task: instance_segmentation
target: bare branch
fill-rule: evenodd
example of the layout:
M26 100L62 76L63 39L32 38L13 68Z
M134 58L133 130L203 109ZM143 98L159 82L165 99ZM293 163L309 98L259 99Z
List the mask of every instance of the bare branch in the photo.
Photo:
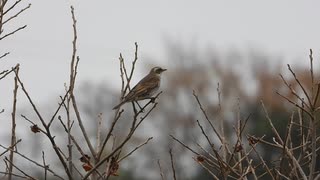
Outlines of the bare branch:
M5 11L4 11L2 15L4 15L8 13L10 11L18 4L23 0L18 0L13 4ZM4 4L5 4L5 3L4 2ZM4 8L4 5L3 6Z
M15 150L13 152L26 160L41 168L46 168L46 167L37 162L23 154ZM47 171L49 171L53 175L58 178L61 179L65 179L63 178L57 174L52 170L50 169L48 165L47 166ZM0 146L8 151L10 150L10 146L9 148L7 148L1 145ZM21 140L20 138L17 142L17 143L21 142Z
M19 168L14 164L13 165L13 161L12 163L6 156L5 159L5 160L14 167L20 172L29 178L33 180L37 180L36 179L29 175ZM9 175L12 175L12 173L9 173Z
M47 177L48 165L46 165L44 151L42 151L42 155L44 170L44 176L45 180L47 180Z
M118 162L119 163L126 158L131 155L137 150L148 143L149 141L153 139L153 137L149 137L145 142L141 144L136 147L126 155L119 159Z
M3 147L5 146L0 145L2 147L5 149L6 149L2 154L1 152L0 157L10 150L12 150L16 145L22 141L20 138L19 140L17 140L14 144L7 148Z
M303 105L305 105L309 110L310 108L310 106L306 103L304 99L300 97L292 87L289 83L288 85L288 83L280 73L280 76L283 82L289 89L293 95L303 103Z
M114 128L117 122L121 116L121 114L125 111L123 110L119 111L118 109L115 114L115 117L113 121L106 137L104 141L97 157L97 159L100 159L103 152L104 148L112 134Z
M162 180L164 180L164 177L162 169L159 158L157 161L157 163L159 168L161 179Z
M22 26L11 32L6 34L7 35L5 35L1 37L0 36L0 40L2 40L9 36L10 36L21 30L25 29L27 26L28 25L23 25L25 26Z
M68 95L69 91L67 91L63 99L62 97L61 100L63 102L59 103L59 105L55 112L52 116L48 124L48 127L50 127L53 121L61 108L65 101Z
M59 117L58 115L58 118L63 127L64 127L65 131L71 139L73 144L75 144L77 148L77 149L82 156L85 156L85 154L80 146L72 134L70 133L71 129L72 128L67 128L67 127L63 122L60 115Z
M211 121L210 121L208 116L206 112L203 108L201 103L198 97L195 92L196 91L193 91L193 95L197 101L197 102L199 106L199 107L203 113L207 121L210 125L213 130L219 139L221 143L223 143L223 139L221 135L220 134L213 125Z
M15 177L21 178L24 179L29 179L29 177L16 174L12 174L14 173L10 174ZM5 179L6 175L10 175L9 174L8 172L0 172L0 174L4 174L4 178L3 176L2 179Z
M82 121L78 108L74 94L74 88L77 71L77 66L79 59L77 56L77 63L76 60L76 54L77 48L76 50L77 37L77 33L76 24L77 22L75 17L74 10L73 6L71 6L71 12L73 23L73 31L74 35L73 44L73 50L70 68L70 79L69 92L73 107L74 110L79 124L79 126L84 137L87 145L93 157L96 157L96 154L91 142L90 141Z
M153 110L156 107L157 103L155 103L148 112L147 112L145 116L141 117L139 122L137 124L133 129L131 128L128 134L124 140L115 148L113 150L110 154L102 159L83 177L83 179L87 179L90 175L91 174L99 167L105 162L109 160L115 154L120 150L121 150L126 143L130 140L132 136L139 126ZM147 103L146 107L148 105ZM160 94L159 92L158 95Z
M31 2L29 5L22 9L17 13L9 18L7 20L3 21L3 25L10 21L11 20L17 17L26 10L30 8L31 6Z
M176 141L184 147L189 150L193 153L197 155L201 155L200 154L196 152L196 151L192 149L188 146L176 138L172 135L169 135L172 139Z
M14 72L15 69L19 67L19 65L18 63L15 67L11 68L10 72L9 70L6 70L0 73L0 75L3 74L3 75L4 76L0 77L0 80L4 78L11 73Z
M98 151L100 150L101 142L101 136L102 120L102 113L99 113L98 117L97 128L96 143L96 150L97 152L95 153L99 153Z
M200 120L196 120L198 125L200 128L202 133L205 137L211 148L214 150L214 144L212 143L207 135L204 130L199 121Z
M271 118L270 118L268 113L262 100L261 103L263 109L265 113L266 118L268 121L269 126L270 124L271 129L276 136L277 138L281 143L282 145L283 143L283 142L278 132L274 126L272 122Z
M173 179L176 180L177 178L176 177L176 173L174 165L173 158L172 150L170 147L169 151L171 162L171 166L173 173Z
M16 146L14 146L16 143L16 110L17 96L18 86L17 77L15 77L14 80L13 101L13 110L11 114L12 116L12 121L11 138L11 146L12 148L10 152L9 159L11 163L10 162L9 169L9 174L8 179L11 180L12 178L13 163L13 148ZM18 66L15 70L15 72L17 75L19 71L19 67Z
M289 64L287 64L289 70L293 76L296 81L299 85L303 91L305 96L307 97L309 104L310 107L312 104L311 100L306 90L303 86L300 81L296 76L296 75L292 69L291 68Z
M16 76L19 83L22 89L22 90L27 97L27 98L32 106L39 119L44 127L46 131L46 135L50 141L54 150L63 166L65 171L69 178L70 179L72 179L72 177L65 161L64 160L64 159L60 152L59 148L56 143L53 136L51 134L50 128L49 128L44 120L38 110L28 93L24 86L24 85L20 79L18 74L16 72Z
M11 53L9 52L8 52L4 53L4 54L0 56L0 60L1 59L5 57Z
M311 48L310 51L309 57L310 63L310 67L311 83L311 97L312 95L311 99L314 99L314 79L313 64L313 53ZM310 104L311 107L313 104Z

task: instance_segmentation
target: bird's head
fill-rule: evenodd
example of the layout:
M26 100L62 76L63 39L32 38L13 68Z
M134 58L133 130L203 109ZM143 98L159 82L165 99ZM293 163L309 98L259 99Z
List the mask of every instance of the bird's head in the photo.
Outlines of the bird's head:
M167 70L168 69L164 69L160 67L155 67L151 69L150 73L153 73L159 75L163 72Z

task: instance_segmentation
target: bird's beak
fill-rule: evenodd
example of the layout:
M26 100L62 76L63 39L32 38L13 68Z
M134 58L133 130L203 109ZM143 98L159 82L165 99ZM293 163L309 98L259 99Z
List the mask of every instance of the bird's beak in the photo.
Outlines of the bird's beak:
M162 69L162 72L167 71L167 69Z

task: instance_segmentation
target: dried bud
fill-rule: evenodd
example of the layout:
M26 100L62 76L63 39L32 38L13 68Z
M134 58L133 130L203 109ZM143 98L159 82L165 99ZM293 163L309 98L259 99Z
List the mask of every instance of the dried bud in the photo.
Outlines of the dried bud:
M240 143L237 143L236 147L235 145L235 152L239 152L244 149L243 148L243 147Z
M92 165L89 163L84 163L82 166L83 168L86 172L91 170L92 169Z
M111 176L118 176L117 172L119 168L119 164L117 162L113 164L109 172Z
M112 176L118 176L117 172L120 166L119 165L119 164L114 157L112 157L110 165L108 169L108 174Z
M206 160L205 159L202 155L198 155L196 158L196 160L198 163L202 163Z
M35 124L36 125L30 126L31 130L33 133L37 133L40 132L40 128Z
M86 154L82 156L79 160L84 163L89 163L90 165L90 156Z
M251 135L248 139L248 140L251 146L252 145L253 145L259 142L259 139L256 138L252 136Z

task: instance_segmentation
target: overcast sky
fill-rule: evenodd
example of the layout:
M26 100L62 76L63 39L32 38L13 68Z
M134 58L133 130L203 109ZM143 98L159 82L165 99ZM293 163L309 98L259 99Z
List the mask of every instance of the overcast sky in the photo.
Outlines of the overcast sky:
M32 3L32 7L12 23L9 28L13 28L27 23L28 28L0 43L1 54L7 51L11 51L11 55L1 62L1 69L9 68L17 63L21 63L21 74L26 86L38 104L45 102L49 97L58 96L63 89L63 83L68 81L69 65L72 49L72 25L70 9L70 5L74 5L76 17L78 21L78 53L80 59L78 82L89 81L112 83L111 87L120 88L119 78L118 65L117 61L120 51L128 61L133 57L134 49L134 42L138 42L140 62L137 67L138 75L145 73L144 66L147 62L144 57L155 57L160 60L158 64L170 69L170 60L165 59L165 53L164 38L169 38L176 42L189 44L195 41L200 49L208 46L212 46L223 51L233 47L242 50L253 47L258 48L272 54L282 55L288 59L301 58L307 58L309 48L313 48L318 53L320 49L320 26L319 22L320 14L320 1L285 1L269 0L264 2L251 0L231 1L200 0L194 1L181 0L177 1L169 0L153 1L147 0L109 1L105 0L89 1L76 0L72 1L60 0L24 0L24 4ZM0 97L1 101L0 108L12 108L6 99L11 99L13 83L11 79L0 81ZM141 77L135 77L136 81Z

